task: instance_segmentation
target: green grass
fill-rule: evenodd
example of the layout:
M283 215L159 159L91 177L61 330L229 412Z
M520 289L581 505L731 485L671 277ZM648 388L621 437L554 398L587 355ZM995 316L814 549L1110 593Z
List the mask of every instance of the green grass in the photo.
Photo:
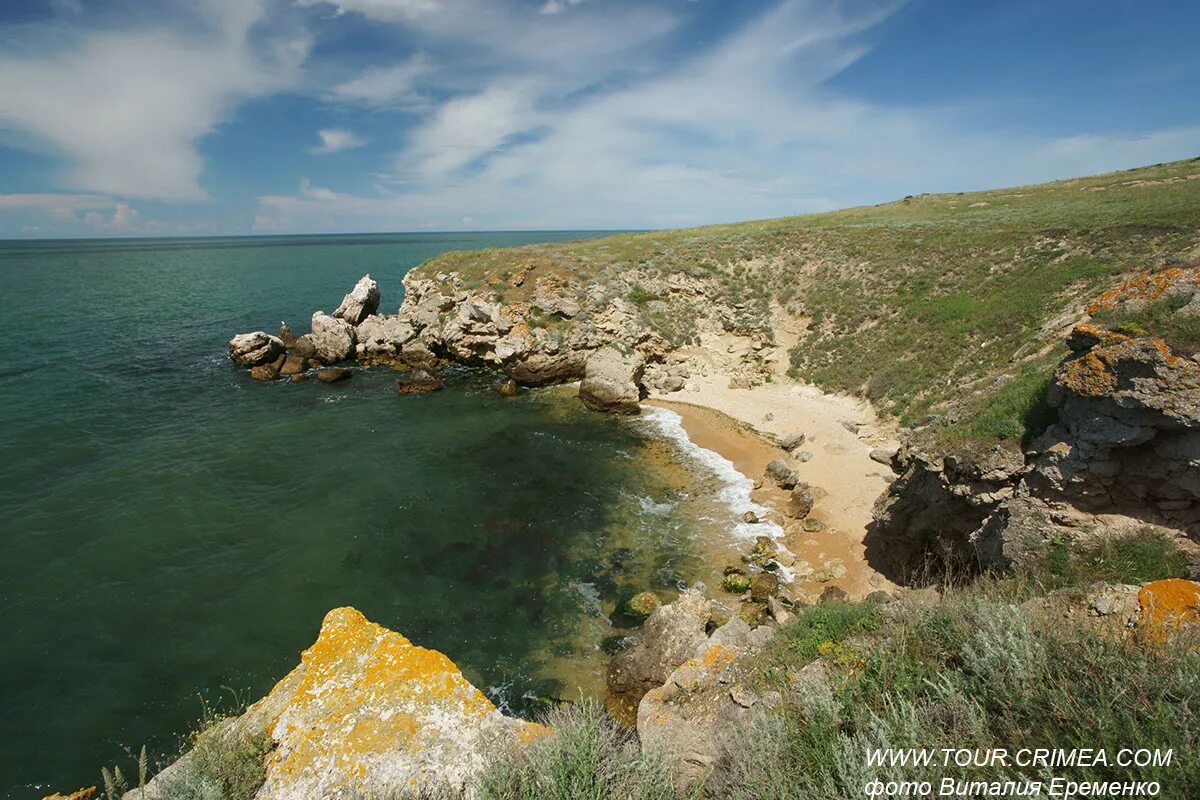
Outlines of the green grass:
M822 645L837 644L854 634L877 630L880 623L880 615L875 605L871 603L852 604L840 602L834 602L814 607L803 612L796 621L788 627L783 638L787 646L801 661L810 661L817 657Z
M1110 311L1096 315L1096 320L1117 331L1135 336L1149 335L1161 338L1176 352L1189 355L1200 352L1200 315L1180 311L1192 298L1191 294L1165 297L1137 311Z
M787 692L787 679L780 674L786 705L762 719L743 735L708 783L709 796L725 798L773 798L795 800L862 797L866 781L969 779L1042 778L1036 770L1019 768L867 767L864 755L869 748L943 748L1106 748L1111 754L1124 747L1172 748L1175 762L1169 767L1063 767L1051 771L1061 778L1094 781L1160 780L1162 798L1200 797L1200 653L1193 638L1152 646L1128 637L1105 637L1056 619L1036 620L1016 612L1007 599L1013 588L987 581L970 588L951 590L934 606L901 603L891 608L878 629L818 656L830 674L831 695L826 698ZM792 624L806 629L811 608Z
M1026 444L1059 420L1057 410L1048 405L1047 396L1058 359L1064 354L1057 348L1052 357L1032 364L1026 364L992 390L977 400L964 402L960 411L960 420L937 430L938 443L948 445L969 441L1000 441L1011 440Z
M669 275L686 275L703 282L712 301L697 311L710 313L723 304L722 326L733 332L774 338L773 309L811 319L809 330L790 351L791 374L830 390L861 394L911 427L977 400L963 392L983 379L1024 368L1013 356L1057 342L1058 328L1047 323L1119 282L1127 274L1154 270L1192 258L1200 244L1200 181L1186 177L1200 172L1200 159L1053 183L966 194L923 195L880 205L797 217L440 256L420 268L431 272L456 269L475 282L504 278L527 263L574 286L598 285L646 310ZM1016 439L1028 434L1028 428L1014 422L1025 399L1015 386L997 400L986 422L958 431L966 437ZM680 326L674 313L642 316L672 341L689 341L693 322ZM1196 327L1180 326L1181 341L1196 342ZM532 280L508 293L515 300L532 291ZM1168 313L1153 322L1160 329L1170 322Z
M1034 573L1046 586L1083 586L1096 582L1105 582L1121 584L1138 584L1158 579L1187 577L1189 569L1189 559L1168 536L1148 531L1140 531L1124 535L1103 537L1093 541L1075 542L1056 540L1050 543Z

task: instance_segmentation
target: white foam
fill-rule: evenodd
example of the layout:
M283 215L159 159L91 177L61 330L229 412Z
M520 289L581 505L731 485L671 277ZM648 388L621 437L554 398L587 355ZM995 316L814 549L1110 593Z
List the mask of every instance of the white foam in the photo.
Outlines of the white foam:
M777 539L783 536L784 531L778 524L764 519L758 523L744 523L740 518L748 511L761 518L771 513L770 509L756 503L751 498L754 482L737 470L733 463L718 453L698 446L688 436L682 424L682 416L668 409L655 407L644 411L640 418L650 425L656 432L675 443L685 455L702 465L716 477L722 486L716 495L730 510L737 521L732 530L735 535L751 539L760 535L766 535Z
M668 502L657 502L653 499L647 496L638 496L637 499L639 506L638 514L662 517L668 516L676 507L678 503Z

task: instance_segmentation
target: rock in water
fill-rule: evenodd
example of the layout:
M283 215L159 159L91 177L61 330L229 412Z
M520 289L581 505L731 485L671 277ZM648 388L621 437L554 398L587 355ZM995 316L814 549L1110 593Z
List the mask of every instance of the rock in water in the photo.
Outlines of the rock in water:
M380 295L377 283L368 274L361 277L352 290L344 297L332 316L344 320L352 325L357 325L377 311L380 300Z
M419 796L449 787L458 793L482 769L489 746L523 743L550 733L545 727L504 716L442 653L413 645L407 638L368 621L354 608L339 608L327 613L317 641L301 655L301 664L274 687L268 696L228 723L221 735L247 737L269 735L274 748L266 760L266 780L254 796L258 800L291 800L295 798L327 798ZM180 795L173 789L191 767L192 751L158 775L146 788L146 800L165 800ZM138 789L125 796L140 800ZM214 785L213 796L224 796Z
M309 338L315 349L316 357L328 365L347 359L354 352L356 341L355 330L349 323L342 319L330 316L321 311L316 311L312 318L312 331Z
M637 413L642 395L642 379L645 367L644 358L637 351L624 352L614 346L605 346L594 352L586 361L584 377L579 387L579 397L585 405L592 410L625 413Z
M516 381L511 378L507 378L496 386L497 393L505 397L511 397L516 396L519 392L519 387Z
M317 374L317 379L322 382L327 383L333 383L349 379L353 375L349 369L341 367L335 367L320 370Z
M661 601L653 592L645 591L630 598L624 605L623 609L626 614L634 619L641 620L648 618L653 611L661 606Z
M284 350L284 345L283 341L262 331L253 332L235 335L230 341L228 347L230 358L240 365L251 367L274 361Z
M417 367L397 378L395 383L398 393L405 394L430 392L442 389L444 384L440 376L431 369L424 367Z

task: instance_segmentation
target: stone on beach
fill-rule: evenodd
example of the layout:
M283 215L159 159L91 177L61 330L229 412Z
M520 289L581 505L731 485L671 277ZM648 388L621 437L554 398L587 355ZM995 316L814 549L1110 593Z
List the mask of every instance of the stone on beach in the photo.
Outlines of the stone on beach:
M796 432L783 437L780 441L780 448L786 451L790 452L801 446L806 440L806 435L801 432Z
M344 320L352 325L357 325L377 310L380 302L380 294L377 283L368 274L360 278L350 293L346 294L332 316Z
M606 346L599 349L588 357L579 390L579 396L585 406L593 410L626 413L637 413L642 395L641 383L645 367L644 358L636 351L624 352L614 346Z
M781 488L788 489L794 488L799 481L799 474L782 459L777 459L770 462L766 469L765 475L769 479L777 486Z

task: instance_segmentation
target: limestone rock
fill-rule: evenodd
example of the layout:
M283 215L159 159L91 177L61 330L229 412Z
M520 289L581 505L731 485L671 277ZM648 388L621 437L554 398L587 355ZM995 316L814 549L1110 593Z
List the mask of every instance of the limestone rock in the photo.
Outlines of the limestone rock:
M240 365L251 367L274 361L285 349L283 341L262 331L253 332L235 335L229 342L228 349L230 358Z
M395 383L398 393L405 394L425 393L442 389L444 384L441 377L434 371L426 367L419 366L397 378Z
M256 800L409 796L447 786L460 791L482 767L486 747L505 742L521 743L550 733L546 728L504 716L483 693L469 683L450 659L438 652L417 646L401 635L370 622L353 608L338 608L327 614L316 642L301 655L301 663L265 697L219 731L219 735L269 735L274 748L266 759L266 780L255 796ZM150 800L170 800L173 782L190 765L188 753L149 782L145 796ZM126 795L128 799L141 797L137 790Z
M796 484L792 490L789 500L785 508L785 513L790 517L796 519L804 519L811 512L816 501L815 494L810 486L806 483L801 482Z
M765 476L777 486L786 489L791 489L796 486L799 481L799 476L797 472L789 466L787 462L781 459L777 459L770 462L766 469Z
M319 381L326 383L333 383L348 380L352 375L351 370L341 367L332 367L318 371L316 376Z
M369 360L377 360L388 361L397 359L406 344L414 338L415 332L412 326L397 315L382 315L371 314L356 325L356 341L363 349L363 355Z
M676 667L692 656L700 645L707 641L705 630L709 617L709 601L697 587L683 592L678 599L653 611L642 627L640 638L632 647L613 657L609 665L606 678L610 698L630 709L634 708L646 692L662 685Z
M801 432L796 432L785 436L779 441L780 448L790 453L798 448L806 442L806 435Z
M378 308L380 300L380 292L377 284L368 274L360 278L350 293L346 294L332 316L346 321L351 325L357 325L369 316L375 313Z
M312 329L310 339L315 349L316 357L325 364L333 364L348 358L354 353L356 341L355 331L352 325L345 320L328 315L321 311L316 311L312 317Z
M638 351L625 352L615 347L609 346L601 348L588 357L579 391L579 397L587 407L593 410L635 413L639 410L639 402L642 396L641 383L646 361Z
M897 449L877 448L870 451L869 456L873 461L890 467L897 453Z

